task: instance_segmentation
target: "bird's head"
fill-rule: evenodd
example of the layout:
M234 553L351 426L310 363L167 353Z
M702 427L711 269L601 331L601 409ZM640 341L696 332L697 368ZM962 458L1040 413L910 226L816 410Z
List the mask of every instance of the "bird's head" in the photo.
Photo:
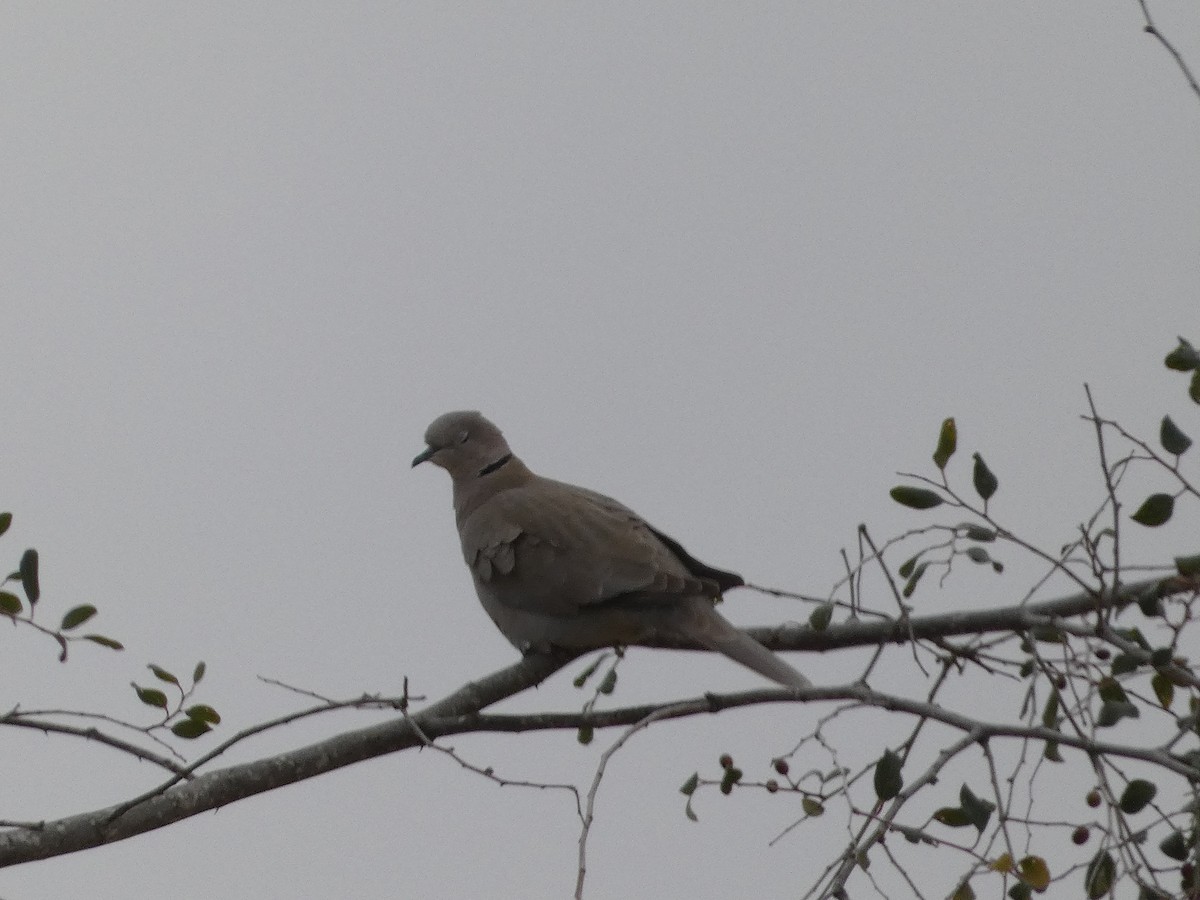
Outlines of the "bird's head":
M430 424L425 433L426 449L412 460L413 467L427 461L446 469L455 481L485 475L503 465L513 457L500 429L476 411L455 411L442 414Z

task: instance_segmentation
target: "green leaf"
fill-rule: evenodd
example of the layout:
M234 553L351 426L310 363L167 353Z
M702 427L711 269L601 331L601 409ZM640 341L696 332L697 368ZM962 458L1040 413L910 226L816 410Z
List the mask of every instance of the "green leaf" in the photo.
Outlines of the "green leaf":
M1179 346L1170 352L1166 357L1164 361L1167 368L1177 371L1188 371L1200 368L1200 353L1187 341L1179 336Z
M1173 701L1174 691L1174 686L1169 678L1157 671L1152 677L1151 681L1151 685L1157 699L1161 706L1165 709L1169 709Z
M190 718L186 718L177 722L171 726L172 733L178 737L186 739L193 739L197 738L211 730L210 726L202 720Z
M10 527L13 517L10 512L0 512L0 535L3 535Z
M1156 618L1164 615L1164 610L1161 599L1153 593L1146 592L1137 597L1137 605L1142 614L1148 618Z
M902 505L915 509L922 510L933 508L940 505L944 502L942 497L931 490L904 485L891 488L890 495L894 500Z
M903 788L903 781L901 771L903 763L899 755L888 748L875 766L873 779L875 792L879 800L885 801L896 797Z
M1159 848L1162 852L1170 858L1181 862L1187 860L1190 850L1189 843L1182 831L1176 830L1160 843Z
M606 673L601 683L597 689L600 694L611 695L615 689L617 682L617 673L615 669L609 669Z
M1188 576L1193 575L1200 575L1200 554L1186 557L1177 557L1173 560L1180 575Z
M23 610L23 606L22 602L18 596L10 592L0 590L0 613L11 616L18 616Z
M31 605L36 603L40 598L40 592L38 568L38 553L35 549L31 548L25 551L21 558L18 569L25 593Z
M1107 676L1100 679L1097 685L1098 693L1102 701L1117 702L1124 702L1128 700L1128 696L1117 680Z
M1148 497L1141 505L1136 512L1131 515L1132 520L1146 527L1158 527L1168 522L1173 513L1174 496L1163 493L1157 493Z
M955 419L951 417L944 420L941 426L938 441L932 458L939 470L944 470L949 460L956 451L957 435Z
M84 636L84 639L105 647L115 650L124 650L123 644L116 640L99 634L89 634Z
M973 484L980 497L986 502L994 495L998 487L998 480L988 467L979 453L974 453Z
M1113 658L1110 669L1112 677L1135 671L1141 664L1138 658L1130 654L1121 653Z
M1007 896L1012 900L1031 900L1032 894L1032 890L1031 886L1023 881L1017 881L1007 892Z
M1194 372L1189 384L1189 396L1195 403L1200 404L1200 368Z
M148 663L147 668L151 670L155 677L164 682L179 685L178 679L172 673L157 665Z
M594 728L589 724L584 724L579 727L577 734L577 739L580 744L587 745L591 743L594 737Z
M830 624L835 605L831 602L827 602L813 609L809 617L808 624L814 631L821 632L827 629Z
M206 672L206 665L202 660L196 664L193 673L193 679L192 677L193 684L198 684L203 678Z
M968 815L963 809L959 808L944 807L936 811L933 815L934 820L949 827L965 827L972 824Z
M581 688L586 683L597 670L605 657L601 654L587 666L573 681L574 687Z
M694 772L685 782L680 788L680 792L686 796L692 796L699 784L699 776L698 772Z
M1167 452L1178 456L1183 454L1192 445L1192 440L1183 432L1177 426L1169 416L1163 416L1160 428L1160 443Z
M1048 886L1050 882L1050 874L1047 863L1042 857L1030 855L1022 858L1018 864L1018 869L1021 879L1036 891L1043 892Z
M965 782L960 789L960 803L970 822L981 834L986 828L991 815L996 808L995 804L974 795Z
M1173 652L1171 647L1166 646L1156 648L1151 652L1150 659L1150 664L1156 668L1163 668L1173 663Z
M730 794L735 784L739 783L744 774L742 770L734 766L725 767L719 789L721 793L726 795Z
M1028 632L1035 640L1045 643L1066 643L1065 634L1060 627L1048 624L1041 623L1031 627Z
M196 719L211 724L219 724L221 720L219 713L212 707L205 704L197 704L187 708L184 712L189 718Z
M1128 815L1136 814L1145 808L1153 799L1157 792L1156 785L1144 779L1136 779L1129 782L1122 793L1118 805L1122 812Z
M163 709L167 709L168 705L166 695L160 690L152 688L145 688L140 686L135 683L131 683L140 701L147 705Z
M1155 673L1160 675L1176 687L1191 688L1193 683L1192 666L1177 666L1165 667ZM1194 714L1200 706L1200 701L1189 697L1190 710ZM1197 733L1200 733L1200 725L1197 725Z
M1109 852L1101 851L1090 861L1085 874L1085 889L1089 900L1099 900L1111 890L1115 879L1116 871L1115 861Z
M908 559L899 567L897 571L900 577L908 579L911 576L923 552L923 550Z
M1137 718L1141 715L1139 709L1131 703L1126 701L1105 701L1101 706L1096 722L1096 727L1111 727L1123 718Z
M968 558L974 562L980 564L990 563L992 561L990 556L984 548L976 546L968 547L965 552Z
M802 809L807 816L815 818L821 816L824 812L824 805L814 797L804 796L801 801Z
M911 597L918 583L924 574L928 567L929 563L921 563L909 578L906 583L902 591L902 595L906 598Z
M1063 763L1063 758L1060 751L1060 744L1056 741L1047 741L1043 749L1043 757L1048 761L1056 763Z
M1057 692L1051 691L1047 698L1043 711L1041 719L1042 725L1048 729L1056 729L1059 721L1058 716L1060 705L1059 696Z
M992 542L996 540L997 534L995 530L974 524L966 524L960 527L964 527L964 536L969 539L980 542Z
M77 627L92 618L97 612L96 606L91 605L81 605L70 609L63 617L60 627L61 630L66 631Z
M950 896L947 900L976 900L976 895L968 882L962 882Z

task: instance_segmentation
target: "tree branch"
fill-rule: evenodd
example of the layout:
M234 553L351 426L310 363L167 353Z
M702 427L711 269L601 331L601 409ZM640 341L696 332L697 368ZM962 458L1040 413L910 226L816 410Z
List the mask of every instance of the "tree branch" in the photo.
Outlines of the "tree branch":
M1200 85L1179 51L1160 31L1152 19L1147 0L1138 0L1145 22L1143 30L1155 38L1174 60L1192 91L1200 99Z
M1003 724L985 724L936 705L875 692L864 685L807 689L802 691L770 689L723 696L711 695L674 705L665 713L661 704L582 713L550 713L515 716L481 715L482 709L536 685L571 661L571 656L531 656L463 687L411 715L342 734L283 754L208 772L181 784L175 779L143 798L28 828L13 828L0 834L0 867L57 856L129 838L251 796L311 778L362 761L417 746L446 735L483 731L523 731L632 725L650 716L668 718L709 713L756 704L808 700L849 700L874 707L926 717L963 731L1054 742L1095 754L1108 754L1147 761L1186 777L1195 777L1194 768L1164 751L1097 742L1044 728ZM961 634L1025 629L1035 622L1084 614L1112 604L1128 603L1149 592L1159 596L1197 589L1197 578L1150 579L1123 587L1116 595L1106 597L1085 593L1036 604L877 623L850 622L820 631L798 627L750 629L750 633L775 649L824 650Z
M928 639L964 635L979 635L992 632L1021 632L1043 618L1068 618L1134 602L1146 596L1163 597L1200 590L1200 577L1171 576L1164 578L1153 578L1122 585L1116 593L1085 591L1048 601L987 609L973 610L964 609L938 615L868 622L855 621L831 625L821 632L795 623L782 626L747 628L746 632L772 650L826 651L856 646L871 646L883 643L903 643L911 639ZM699 649L682 643L662 641L651 646L679 649Z
M18 828L0 834L0 867L57 856L126 839L257 794L320 775L354 763L425 743L407 719L397 718L381 724L351 731L286 753L210 772L156 795L131 808L124 803L42 824L39 828ZM570 660L536 655L465 686L412 716L430 737L439 737L440 731L426 722L465 716L536 685L563 666Z
M64 734L82 738L115 748L140 760L150 762L181 777L186 775L187 768L184 764L155 753L129 741L107 734L94 726L80 727L34 718L27 718L26 714L10 713L0 718L0 725L37 730L46 733Z

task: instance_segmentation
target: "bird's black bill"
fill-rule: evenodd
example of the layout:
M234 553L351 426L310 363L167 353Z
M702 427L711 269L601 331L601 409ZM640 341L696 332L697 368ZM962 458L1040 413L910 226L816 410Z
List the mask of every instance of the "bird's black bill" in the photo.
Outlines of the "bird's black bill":
M429 460L435 453L436 449L432 447L429 447L414 458L412 462L412 467L415 467L420 464Z

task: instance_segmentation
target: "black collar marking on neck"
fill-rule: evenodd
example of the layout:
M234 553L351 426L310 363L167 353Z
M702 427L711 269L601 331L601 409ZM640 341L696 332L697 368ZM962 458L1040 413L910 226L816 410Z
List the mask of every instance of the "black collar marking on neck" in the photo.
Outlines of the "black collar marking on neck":
M479 478L485 476L497 471L513 459L513 455L509 453L481 469L478 474Z

